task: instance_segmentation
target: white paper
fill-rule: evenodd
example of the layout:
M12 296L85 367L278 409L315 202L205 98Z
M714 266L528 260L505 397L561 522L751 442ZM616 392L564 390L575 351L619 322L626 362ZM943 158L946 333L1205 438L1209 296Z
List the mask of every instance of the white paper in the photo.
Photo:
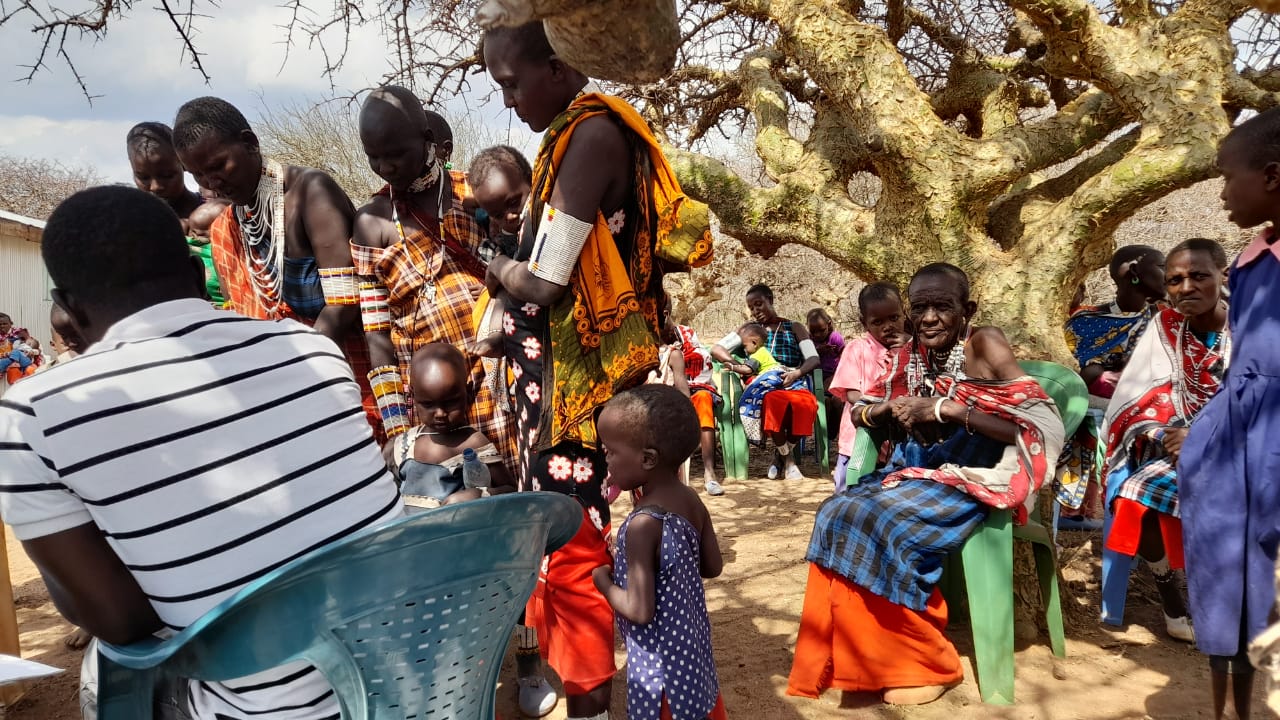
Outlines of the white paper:
M0 685L54 675L63 672L62 669L4 654L0 654Z

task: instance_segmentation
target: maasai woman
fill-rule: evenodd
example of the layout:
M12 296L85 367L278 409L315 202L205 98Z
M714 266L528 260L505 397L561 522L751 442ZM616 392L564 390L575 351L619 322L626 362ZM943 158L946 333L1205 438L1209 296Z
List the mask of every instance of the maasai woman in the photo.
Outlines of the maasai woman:
M188 189L184 181L185 172L173 145L172 131L167 125L157 122L142 122L131 128L126 139L127 151L136 187L160 198L168 204L182 222L192 254L200 257L205 266L206 286L211 300L220 305L224 302L212 256L211 242L207 232L213 218L193 218L205 203L201 195Z
M606 718L614 669L612 611L591 581L591 571L611 560L605 543L610 513L601 490L606 466L594 425L596 413L614 393L643 382L657 365L664 265L678 269L709 262L711 246L705 208L685 199L667 161L640 115L622 100L604 95L581 73L564 64L553 51L539 22L487 31L483 39L484 64L502 92L505 104L535 132L547 131L534 164L531 204L515 259L499 255L489 264L487 282L491 291L505 299L504 352L514 374L513 401L518 411L523 488L561 492L580 500L585 519L576 537L544 563L545 582L540 582L528 609L547 655L565 684L569 718Z
M888 704L918 704L932 701L964 677L958 654L943 632L948 612L937 586L945 556L960 547L984 520L990 507L1013 509L1015 522L1023 522L1038 487L1051 476L1063 442L1064 429L1053 404L1033 378L1024 376L1002 331L987 326L968 332L977 304L969 299L969 278L956 266L938 262L918 270L908 288L908 308L916 339L891 353L885 374L865 390L853 413L859 426L896 439L895 451L886 467L820 505L806 558L811 564L788 694L817 698L827 687L881 693Z
M321 170L283 165L262 155L257 137L242 114L231 104L216 97L201 97L185 103L176 114L173 136L175 149L183 164L200 186L233 203L210 227L212 254L228 309L259 319L292 318L308 324L338 344L351 364L371 426L380 437L382 425L368 383L368 354L358 330L359 314L355 277L349 247L355 209L335 180Z
M1167 256L1165 274L1171 307L1156 314L1134 348L1108 408L1104 428L1107 451L1106 505L1113 516L1105 542L1105 549L1131 557L1138 554L1149 564L1162 600L1167 632L1174 638L1190 642L1194 639L1179 576L1184 565L1176 466L1182 443L1195 416L1218 389L1229 357L1230 339L1227 329L1227 303L1223 296L1227 258L1221 246L1212 240L1194 239L1180 243ZM1104 623L1121 624L1123 618L1104 615Z
M811 374L819 366L821 359L805 325L780 317L774 308L774 294L767 285L757 284L748 289L746 298L748 311L755 322L765 327L767 334L766 348L775 359L790 370L776 377L774 382L752 383L753 392L743 394L744 424L748 440L754 445L761 446L766 438L772 439L775 447L775 456L767 472L768 479L777 479L780 475L789 480L804 479L791 451L800 440L811 435L817 415L817 400L814 396ZM718 362L731 363L733 353L741 349L741 340L735 332L712 346L711 354ZM741 367L739 373L745 376L751 374Z
M400 86L385 86L369 94L360 113L361 140L372 169L388 183L358 213L350 249L361 284L363 325L374 370L371 376L388 435L396 436L413 426L409 364L415 351L431 343L445 342L468 354L475 335L472 320L476 299L484 288L485 265L476 254L485 236L472 214L465 210L451 174L445 171L420 100L410 91ZM514 426L507 414L501 411L486 378L487 369L480 357L469 357L474 398L469 414L470 422L493 442L514 474L517 468Z

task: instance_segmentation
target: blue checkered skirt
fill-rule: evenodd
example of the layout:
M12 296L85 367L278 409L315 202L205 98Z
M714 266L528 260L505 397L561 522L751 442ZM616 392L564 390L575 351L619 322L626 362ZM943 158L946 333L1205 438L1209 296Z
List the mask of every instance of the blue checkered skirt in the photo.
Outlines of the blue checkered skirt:
M943 558L961 546L986 518L988 507L959 489L928 480L906 480L892 487L885 487L876 482L864 482L826 500L819 508L806 559L839 574L854 583L897 604L919 611L925 610L929 597L941 576Z

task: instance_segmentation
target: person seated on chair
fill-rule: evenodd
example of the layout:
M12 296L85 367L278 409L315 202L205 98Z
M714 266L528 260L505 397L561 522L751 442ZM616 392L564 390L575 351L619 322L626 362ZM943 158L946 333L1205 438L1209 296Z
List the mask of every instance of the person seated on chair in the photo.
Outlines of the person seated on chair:
M748 441L757 446L762 445L766 434L774 441L776 455L768 470L768 478L804 479L791 450L801 439L811 435L817 416L817 400L813 397L811 373L820 366L820 358L805 326L779 316L774 308L774 294L767 285L757 284L747 290L747 307L754 320L765 328L767 337L764 345L772 357L790 369L783 374L774 388L758 388L762 393L749 426L744 425ZM744 342L736 331L722 339L711 350L712 357L722 363L731 363L734 352L742 348ZM745 368L739 363L738 374L744 375Z
M1118 248L1110 262L1109 271L1116 288L1115 299L1107 305L1082 307L1074 311L1064 326L1067 340L1080 367L1080 372L1091 394L1105 399L1111 397L1120 374L1128 362L1130 352L1150 319L1159 308L1155 303L1165 298L1164 277L1164 257L1157 249L1144 245L1131 245Z
M202 298L205 280L200 261L189 254L180 222L163 200L136 189L106 185L74 194L55 209L44 230L41 249L56 304L65 310L77 335L89 344L81 356L13 386L0 407L0 513L40 571L60 612L72 623L116 646L139 642L157 632L181 630L252 581L323 544L403 515L402 502L363 414L359 388L339 348L331 340L294 320L255 320L214 309ZM176 679L157 688L158 717L213 718L221 716L288 719L336 717L341 710L331 688L319 671L301 660L246 678L201 682Z
M756 323L750 323L741 327L737 333L742 339L743 349L747 356L743 363L732 365L731 369L747 371L742 377L752 382L762 374L782 365L771 353L765 345L768 336L764 327Z
M820 505L806 559L811 562L795 656L788 683L788 694L816 698L827 688L880 693L887 704L918 704L932 701L964 677L958 653L944 633L948 611L937 586L944 557L964 544L993 508L1013 510L1014 522L1024 522L1039 485L1051 478L1065 432L1054 405L1036 381L1022 372L1002 331L994 327L968 328L977 305L970 297L968 277L959 267L939 262L918 270L908 288L910 321L917 334L912 342L891 352L884 373L864 391L854 410L858 426L896 441L889 465Z
M420 424L393 439L393 466L407 505L415 507L437 507L444 504L516 491L516 484L496 447L485 434L467 422L467 414L474 392L469 386L470 364L461 351L450 343L430 343L417 350L412 357L410 370L415 414ZM483 488L465 488L463 473L463 452L471 448L490 471L491 485Z
M1185 567L1178 497L1177 464L1182 444L1195 417L1218 389L1230 358L1230 334L1227 327L1228 305L1224 292L1228 262L1224 249L1215 241L1197 238L1182 242L1168 253L1164 273L1171 306L1157 313L1139 339L1107 409L1103 432L1107 447L1106 506L1113 517L1104 544L1106 549L1131 557L1141 555L1151 569L1161 599L1167 633L1176 640L1195 641L1179 571ZM1118 624L1121 618L1108 618Z

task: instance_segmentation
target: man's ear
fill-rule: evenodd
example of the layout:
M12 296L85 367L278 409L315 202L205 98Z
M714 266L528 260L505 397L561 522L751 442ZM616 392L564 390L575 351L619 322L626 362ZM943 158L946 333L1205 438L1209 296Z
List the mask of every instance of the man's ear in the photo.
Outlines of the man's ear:
M560 80L566 75L567 65L556 55L552 55L548 61L551 73L553 79Z
M965 303L966 319L972 320L976 315L978 305L976 301L970 300Z
M52 288L51 297L54 303L65 311L69 318L77 335L88 342L87 338L92 336L88 331L91 324L89 318L73 295L59 288Z
M260 142L255 133L249 129L244 129L239 134L238 139L247 146L251 153L255 153L259 152Z

